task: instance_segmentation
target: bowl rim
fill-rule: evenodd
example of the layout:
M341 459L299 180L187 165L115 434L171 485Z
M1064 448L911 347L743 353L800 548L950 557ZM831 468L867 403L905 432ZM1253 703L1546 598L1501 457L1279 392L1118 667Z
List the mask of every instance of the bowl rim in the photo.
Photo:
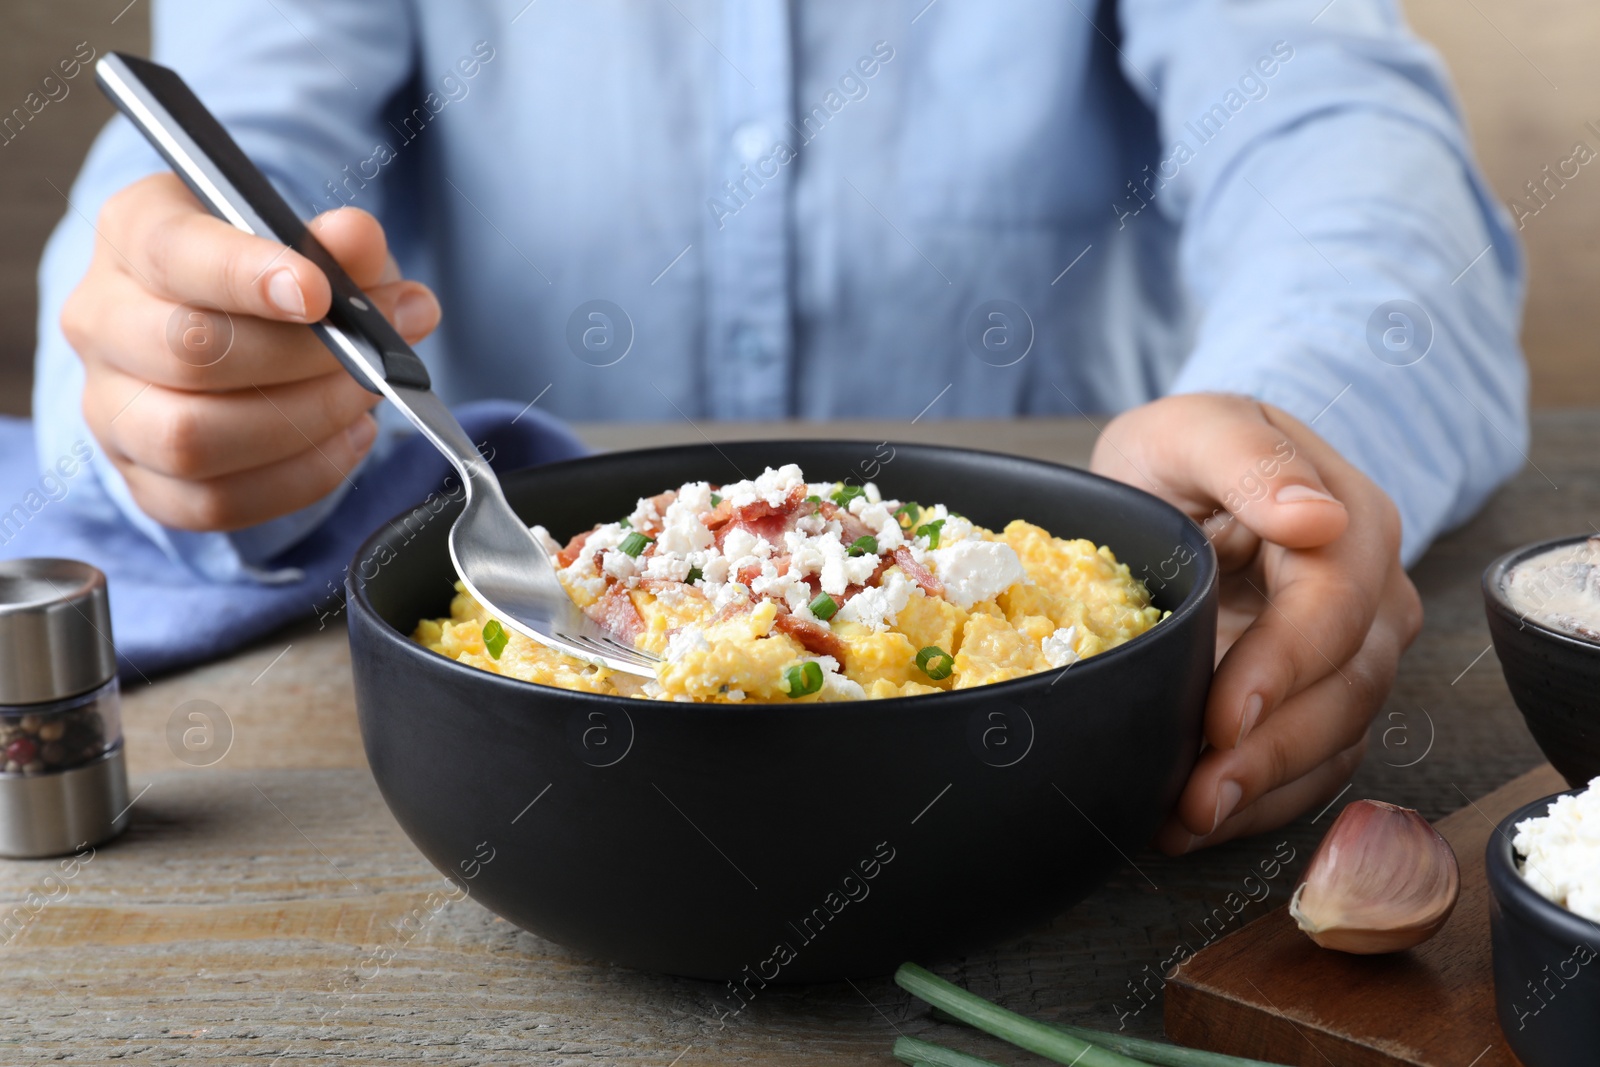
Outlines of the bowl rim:
M1600 943L1600 924L1587 919L1543 896L1528 883L1518 869L1512 839L1516 824L1526 819L1546 814L1550 806L1560 797L1577 795L1586 791L1586 786L1549 795L1524 805L1505 817L1496 825L1486 845L1485 866L1490 893L1506 909L1515 913L1522 919L1561 939L1594 946Z
M1128 657L1163 642L1178 629L1176 623L1199 612L1219 580L1219 566L1213 543L1202 527L1180 509L1145 490L1077 467L999 451L890 440L882 442L842 438L773 438L683 444L597 453L498 473L501 480L528 472L609 462L647 454L720 452L723 447L835 445L875 448L882 444L919 451L995 457L1014 463L1060 471L1145 498L1183 520L1204 545L1196 557L1200 570L1192 590L1162 623L1173 622L1169 628L1159 625L1124 643L1059 670L1071 675L1109 670ZM790 714L824 714L843 708L887 712L939 703L976 694L1001 698L1036 686L1056 669L967 689L889 698L783 704L724 704L702 701L655 701L562 688L490 672L460 662L424 647L388 623L370 602L364 582L356 583L357 568L346 569L347 629L354 629L358 611L387 644L403 646L405 655L428 657L466 681L497 686L510 696L533 690L617 709L657 704L704 713L737 712L748 707L781 708ZM419 503L407 507L376 527L356 548L353 559L358 561L370 555L377 543L414 512Z
M1600 656L1600 643L1589 641L1550 627L1529 617L1512 607L1504 592L1504 577L1511 568L1527 559L1553 549L1600 536L1592 533L1580 533L1550 538L1522 545L1499 555L1484 568L1480 581L1486 605L1505 620L1514 624L1521 630L1531 630L1539 637L1591 655Z

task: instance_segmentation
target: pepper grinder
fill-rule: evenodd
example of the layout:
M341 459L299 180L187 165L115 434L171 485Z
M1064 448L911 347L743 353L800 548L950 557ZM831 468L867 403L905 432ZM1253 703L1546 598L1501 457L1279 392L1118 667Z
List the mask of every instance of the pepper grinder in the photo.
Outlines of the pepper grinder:
M35 558L0 561L0 857L33 858L70 853L87 844L98 844L120 833L128 823L128 789L120 719L120 697L105 575L90 564L68 559Z

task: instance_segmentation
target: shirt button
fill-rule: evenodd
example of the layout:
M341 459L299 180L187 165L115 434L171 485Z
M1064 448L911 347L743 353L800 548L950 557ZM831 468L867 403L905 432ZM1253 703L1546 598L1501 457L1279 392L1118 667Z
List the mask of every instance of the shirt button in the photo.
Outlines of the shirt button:
M740 125L734 132L732 138L732 147L738 158L745 163L753 163L764 156L774 144L770 130L764 123L750 122Z
M757 331L749 327L741 327L734 333L733 344L734 353L740 362L756 367L762 367L771 363L774 354L770 348L763 343Z

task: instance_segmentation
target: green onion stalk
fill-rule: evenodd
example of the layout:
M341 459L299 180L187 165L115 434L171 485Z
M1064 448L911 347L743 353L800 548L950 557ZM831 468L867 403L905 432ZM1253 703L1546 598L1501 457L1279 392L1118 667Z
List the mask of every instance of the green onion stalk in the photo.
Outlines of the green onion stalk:
M969 1025L1023 1048L1062 1063L1077 1063L1086 1066L1143 1064L1149 1067L1283 1067L1277 1064L1085 1028L1037 1022L1005 1010L942 979L915 964L907 963L895 974L896 983L934 1006L934 1015ZM975 1067L978 1061L930 1060L922 1061L961 1067ZM1056 1044L1051 1038L1063 1039L1070 1044Z

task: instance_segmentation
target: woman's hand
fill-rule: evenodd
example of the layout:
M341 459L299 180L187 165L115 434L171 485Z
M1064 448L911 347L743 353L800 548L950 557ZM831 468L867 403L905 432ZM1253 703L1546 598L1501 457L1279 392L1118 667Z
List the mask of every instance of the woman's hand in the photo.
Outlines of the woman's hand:
M62 307L61 328L85 366L83 406L88 425L144 513L170 527L197 531L238 529L306 507L334 489L369 450L377 431L370 410L381 398L356 384L306 326L326 315L332 295L326 277L309 260L273 241L243 233L206 212L175 175L161 173L134 183L107 200L97 224L97 242L89 270ZM401 279L378 221L364 211L345 207L314 219L311 229L409 342L430 334L439 320L439 305L426 286Z
M1364 755L1370 722L1390 690L1400 657L1422 626L1421 600L1399 561L1400 520L1388 496L1304 424L1275 408L1238 395L1172 396L1128 411L1107 425L1093 453L1093 470L1160 495L1203 524L1216 549L1221 568L1218 664L1205 713L1205 749L1156 845L1172 855L1277 826L1338 793Z

